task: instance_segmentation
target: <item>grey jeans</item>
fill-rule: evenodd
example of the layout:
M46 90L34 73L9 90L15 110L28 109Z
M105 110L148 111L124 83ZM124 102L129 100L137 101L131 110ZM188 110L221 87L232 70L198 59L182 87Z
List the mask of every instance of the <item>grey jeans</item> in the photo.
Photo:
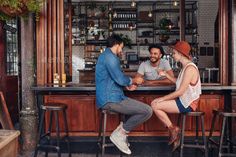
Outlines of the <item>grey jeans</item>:
M115 112L123 114L129 117L125 123L124 121L123 127L125 130L129 132L130 131L138 125L144 122L149 119L152 115L153 111L151 107L148 105L139 101L129 98L126 99L121 101L121 102L116 103L112 102L107 103L103 108L104 109Z

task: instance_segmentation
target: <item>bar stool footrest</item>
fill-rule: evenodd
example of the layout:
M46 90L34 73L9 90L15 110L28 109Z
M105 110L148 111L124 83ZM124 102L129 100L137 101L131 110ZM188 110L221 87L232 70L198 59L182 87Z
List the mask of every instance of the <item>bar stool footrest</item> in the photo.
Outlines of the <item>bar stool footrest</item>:
M200 148L205 149L205 146L204 145L200 145L188 144L183 144L183 147L194 148Z

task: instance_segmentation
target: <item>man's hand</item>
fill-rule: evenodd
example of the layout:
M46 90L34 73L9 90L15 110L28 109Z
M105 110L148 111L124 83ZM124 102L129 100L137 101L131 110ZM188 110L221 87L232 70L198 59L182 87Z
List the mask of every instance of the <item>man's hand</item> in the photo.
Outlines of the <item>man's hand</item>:
M137 85L129 85L131 86L127 86L126 89L130 91L133 91L137 89Z
M132 79L132 83L136 85L141 85L144 81L145 80L141 77L136 77Z
M166 71L162 70L163 69L158 69L158 71L157 69L158 75L162 76L166 76Z

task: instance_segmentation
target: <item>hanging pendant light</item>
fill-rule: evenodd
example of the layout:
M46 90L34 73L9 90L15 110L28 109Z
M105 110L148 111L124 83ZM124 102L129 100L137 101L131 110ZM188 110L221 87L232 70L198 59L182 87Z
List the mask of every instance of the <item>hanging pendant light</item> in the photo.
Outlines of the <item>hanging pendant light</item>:
M177 0L174 0L173 4L174 6L178 6L178 4Z
M148 14L148 18L149 16L150 18L154 15L152 15L152 11L150 10Z
M136 7L136 3L135 0L132 0L131 2L131 6L132 8Z

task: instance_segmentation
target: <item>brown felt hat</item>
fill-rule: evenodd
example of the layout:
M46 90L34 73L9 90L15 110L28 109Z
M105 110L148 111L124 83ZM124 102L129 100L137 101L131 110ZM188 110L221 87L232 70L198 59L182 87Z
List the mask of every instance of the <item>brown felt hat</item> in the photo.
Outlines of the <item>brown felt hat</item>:
M179 41L173 46L169 46L172 48L176 50L188 58L190 58L190 52L191 48L188 42L184 41Z

